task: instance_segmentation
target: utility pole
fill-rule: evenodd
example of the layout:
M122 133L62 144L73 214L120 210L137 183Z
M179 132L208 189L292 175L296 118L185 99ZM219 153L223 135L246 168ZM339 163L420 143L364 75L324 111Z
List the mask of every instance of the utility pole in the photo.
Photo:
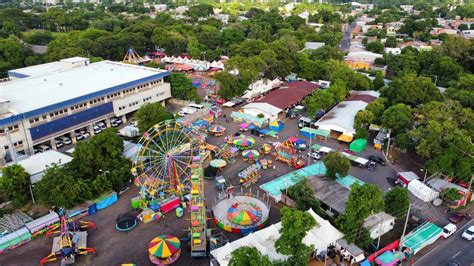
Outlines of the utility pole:
M464 193L466 194L465 197L465 204L467 204L468 197L469 193L471 190L472 183L473 181L474 175L471 175L471 177L468 188L468 193Z
M405 222L403 231L402 235L400 239L399 247L399 251L401 251L402 247L402 242L405 235L408 221L411 208L411 203L410 203L408 208Z
M36 204L35 199L33 194L32 185L30 182L29 187L31 196L33 204Z
M387 135L388 139L387 148L386 157L388 160L389 156L390 140L391 133L391 129L389 129L389 131Z

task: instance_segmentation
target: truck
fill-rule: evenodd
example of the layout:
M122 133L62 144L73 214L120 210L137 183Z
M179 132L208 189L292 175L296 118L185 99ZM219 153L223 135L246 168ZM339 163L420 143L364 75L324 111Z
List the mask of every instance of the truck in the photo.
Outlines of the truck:
M313 125L312 124L315 122L313 120L307 117L300 117L298 126L299 126L300 130L301 129L305 127L309 127Z

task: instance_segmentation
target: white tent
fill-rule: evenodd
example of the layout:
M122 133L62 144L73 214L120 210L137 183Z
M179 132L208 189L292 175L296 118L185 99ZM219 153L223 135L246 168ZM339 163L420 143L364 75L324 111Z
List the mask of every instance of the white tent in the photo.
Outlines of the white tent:
M436 191L432 189L420 181L418 180L412 180L408 185L408 190L414 195L425 202L429 202L434 200L435 199L439 196L439 192Z
M231 253L235 250L243 246L254 247L260 251L264 255L268 256L271 261L286 260L288 257L277 252L275 248L275 243L280 236L281 223L277 223L261 230L250 234L244 237L211 251L211 255L216 259L220 266L224 266L228 265L231 258ZM311 210L306 211L316 220L316 226L309 230L303 241L306 245L314 245L316 252L319 253L325 250L330 244L334 244L337 240L342 238L344 235L334 227L330 223L319 216Z

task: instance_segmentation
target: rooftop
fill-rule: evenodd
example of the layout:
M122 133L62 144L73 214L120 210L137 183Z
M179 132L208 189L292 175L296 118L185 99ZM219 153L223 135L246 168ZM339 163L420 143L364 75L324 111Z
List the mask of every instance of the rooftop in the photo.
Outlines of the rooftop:
M308 185L312 188L315 193L315 197L322 202L331 208L339 213L344 213L346 207L346 203L348 199L350 191L349 189L336 182L328 180L324 178L318 176L314 176L307 179Z
M354 118L358 111L365 109L368 103L358 100L356 101L345 101L341 102L332 109L316 122L316 125L320 126L325 126L332 127L336 130L346 134L354 131ZM325 127L321 129L326 129Z
M272 115L277 115L283 110L270 104L266 103L262 103L258 102L259 103L250 103L242 107L242 109L256 109Z
M320 86L316 84L308 81L297 81L295 82L284 82L281 86L253 102L267 103L272 105L283 110L299 102L304 98L309 95Z
M23 114L27 117L35 116L50 111L59 109L97 97L103 96L112 92L137 84L146 82L167 76L168 72L162 70L108 61L103 61L87 65L73 68L62 71L57 71L46 74L42 76L24 78L4 83L0 87L0 98L10 101L9 107L14 114ZM57 68L57 66L52 65L45 68Z
M90 60L88 58L78 57L71 57L73 58L68 58L53 62L32 66L16 69L8 71L9 76L16 78L35 77L54 73L58 71L71 69L72 68L87 64Z

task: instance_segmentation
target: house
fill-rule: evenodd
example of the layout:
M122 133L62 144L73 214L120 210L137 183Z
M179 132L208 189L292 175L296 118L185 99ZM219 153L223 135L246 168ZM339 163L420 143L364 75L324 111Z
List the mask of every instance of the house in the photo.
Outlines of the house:
M16 164L21 165L26 171L30 176L30 180L31 184L39 182L42 178L44 174L48 167L55 165L62 166L68 163L72 160L72 157L66 155L62 153L53 150L49 150L45 152L33 155L26 159L18 161Z
M462 199L458 200L457 204L456 202L457 207L466 205L466 203L471 201L473 200L472 193L469 189L463 187L440 178L436 177L427 181L427 185L431 188L440 193L444 190L449 188L453 188L459 191L460 195L462 195Z
M385 47L384 50L385 53L388 54L398 55L401 54L401 49L399 48L395 48Z
M355 134L354 124L354 120L356 115L359 110L364 110L369 103L377 99L380 95L380 93L373 91L358 91L356 92L351 92L351 96L345 101L341 102L332 109L316 122L315 125L320 129L330 131L330 136L336 139L343 135L351 137Z
M371 52L365 51L362 51L358 52L349 52L349 53L344 59L344 60L351 68L356 69L371 69L375 63L375 59L384 57L383 56L383 55Z
M303 51L306 50L316 50L326 45L325 44L324 42L306 42L305 44L305 48L304 46Z
M474 30L465 30L461 32L461 34L464 38L469 39L473 39L474 37Z
M373 239L377 238L392 230L394 226L395 222L395 218L391 215L387 213L383 212L378 213L370 216L364 220L363 227L367 229L370 233L370 237Z
M250 103L246 105L241 108L244 113L257 117L261 114L263 115L266 120L267 118L269 122L272 122L278 119L278 116L283 110L270 104L261 102L253 102L255 103Z
M231 253L235 250L243 246L254 247L260 251L264 255L268 256L270 261L287 260L288 256L282 254L277 252L275 247L275 243L280 237L281 222L278 222L258 231L251 233L246 236L215 249L210 252L213 260L219 264L217 265L224 266L228 265L231 258ZM327 221L318 215L311 209L307 211L316 221L316 225L306 233L303 243L314 248L314 254L319 254L326 251L327 247L331 245L336 245L336 241L342 239L344 235Z
M413 10L414 6L412 5L400 5L400 8L404 11L408 13L411 13Z

